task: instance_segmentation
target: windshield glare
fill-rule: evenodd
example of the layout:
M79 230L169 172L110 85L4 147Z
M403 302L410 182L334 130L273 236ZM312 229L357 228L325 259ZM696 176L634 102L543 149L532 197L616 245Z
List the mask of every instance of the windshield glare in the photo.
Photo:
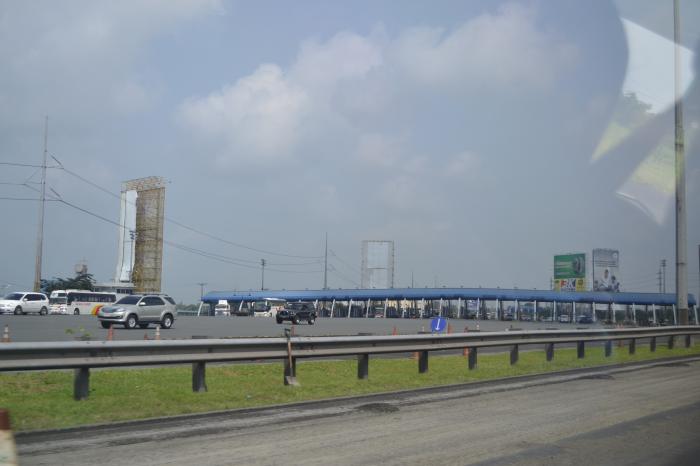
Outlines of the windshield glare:
M125 296L116 302L115 304L137 304L140 299L140 296Z

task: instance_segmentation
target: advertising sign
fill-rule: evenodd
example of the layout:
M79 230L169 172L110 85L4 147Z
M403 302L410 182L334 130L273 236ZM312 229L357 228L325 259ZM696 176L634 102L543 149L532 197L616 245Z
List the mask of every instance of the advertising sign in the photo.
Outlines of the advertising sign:
M593 291L601 291L620 292L619 258L619 251L611 249L595 249L592 251L593 263Z
M584 252L572 254L558 255L554 256L554 291L585 291L586 285L586 260Z

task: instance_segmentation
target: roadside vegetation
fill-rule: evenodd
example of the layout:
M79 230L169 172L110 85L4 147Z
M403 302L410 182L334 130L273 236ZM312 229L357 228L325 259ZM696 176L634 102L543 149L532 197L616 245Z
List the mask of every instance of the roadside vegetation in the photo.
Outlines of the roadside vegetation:
M614 346L611 358L604 358L603 348L586 348L586 358L578 360L575 349L556 349L553 362L546 362L544 351L521 351L518 364L510 366L508 353L479 354L477 370L468 371L465 357L452 355L442 356L431 353L428 373L418 374L416 360L370 358L369 380L357 380L357 362L353 360L299 361L297 368L297 378L301 387L283 386L283 363L209 365L206 372L208 393L191 392L191 370L190 366L143 369L95 370L90 373L90 399L78 402L72 399L73 371L62 371L0 374L0 407L10 409L13 430L18 431L51 429L164 416L261 406L470 382L585 367L624 363L675 356L700 354L700 342L689 348L677 347L672 350L660 345L653 354L647 346L637 345L636 354L629 356L627 347Z

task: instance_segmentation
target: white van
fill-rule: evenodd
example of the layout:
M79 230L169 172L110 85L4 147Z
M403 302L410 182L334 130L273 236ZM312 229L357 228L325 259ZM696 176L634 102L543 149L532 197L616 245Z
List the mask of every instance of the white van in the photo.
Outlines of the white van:
M12 292L0 299L0 314L10 314L21 315L31 313L36 313L42 315L48 315L49 301L46 295L42 293L28 292Z

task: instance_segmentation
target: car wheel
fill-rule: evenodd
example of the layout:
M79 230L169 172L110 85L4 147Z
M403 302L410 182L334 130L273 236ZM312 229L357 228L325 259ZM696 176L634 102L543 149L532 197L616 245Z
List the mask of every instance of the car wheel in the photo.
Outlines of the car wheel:
M46 307L42 307L40 310L40 315L47 315L48 313L48 311Z
M299 318L296 316L295 315L292 319L292 323L296 325L298 325L300 322Z
M111 323L109 322L101 321L100 323L103 329L109 329L111 325Z
M173 319L172 315L168 314L166 314L163 318L161 324L161 328L165 329L169 329L172 327L173 323Z
M131 314L127 318L124 324L125 328L130 329L135 329L138 323L138 319L135 315Z
M277 324L281 324L283 323L283 319L278 317L276 319Z
M148 328L149 324L147 323L143 323L139 324L139 326L141 329L145 329Z
M20 315L23 314L21 306L17 306L14 311L15 316L16 315Z
M73 312L74 315L80 315L80 310L77 308L75 308Z
M315 321L315 318L311 318L308 320L308 324L310 325L314 325Z

